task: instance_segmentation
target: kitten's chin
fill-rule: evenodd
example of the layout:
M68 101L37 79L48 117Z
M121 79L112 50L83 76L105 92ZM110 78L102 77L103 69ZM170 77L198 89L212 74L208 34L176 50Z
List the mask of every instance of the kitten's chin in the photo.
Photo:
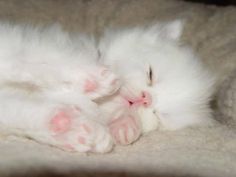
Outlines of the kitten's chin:
M161 128L161 124L159 119L158 116L156 116L153 109L151 108L142 108L140 107L137 112L138 112L140 119L142 127L143 134L144 133L145 133L156 130Z

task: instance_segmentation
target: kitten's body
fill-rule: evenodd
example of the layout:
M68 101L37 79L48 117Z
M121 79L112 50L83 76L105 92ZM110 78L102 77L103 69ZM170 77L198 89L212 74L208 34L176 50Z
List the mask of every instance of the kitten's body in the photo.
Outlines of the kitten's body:
M93 42L86 37L82 38L73 37L73 39L56 27L43 31L27 28L0 25L0 87L0 124L12 133L29 136L37 140L63 148L71 149L81 152L87 151L100 152L110 151L114 140L118 144L129 144L135 141L143 133L160 128L172 130L198 124L208 124L211 120L211 112L208 104L212 91L213 79L205 70L190 50L179 45L176 41L181 33L181 26L179 22L174 22L167 25L157 25L150 28L137 28L108 33L100 39L99 47L101 55L100 64L97 62L98 52ZM117 74L122 82L122 87L116 92L120 85L115 75L104 69L104 64ZM24 87L31 88L31 93Z
M97 52L93 40L87 37L79 36L70 36L66 33L62 31L56 26L51 28L41 29L19 26L0 24L0 31L0 123L6 133L14 134L24 136L28 136L42 142L60 147L82 152L86 151L103 152L109 151L112 146L112 140L105 125L106 120L99 110L93 100L112 94L119 88L119 82L115 75L97 62Z

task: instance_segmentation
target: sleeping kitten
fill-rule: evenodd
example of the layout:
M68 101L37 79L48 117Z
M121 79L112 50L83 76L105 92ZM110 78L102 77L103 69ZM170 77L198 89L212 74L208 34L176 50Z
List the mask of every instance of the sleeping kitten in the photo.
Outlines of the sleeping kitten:
M181 21L176 21L164 24L159 24L146 28L139 27L131 29L116 31L113 30L107 31L100 41L99 48L101 55L100 59L102 63L106 65L121 78L122 86L118 94L110 98L114 104L106 102L101 102L100 109L114 117L110 123L110 131L117 144L128 144L134 141L143 133L158 129L175 130L194 125L208 125L214 122L211 116L211 110L209 104L213 92L214 78L202 65L198 57L187 47L182 45L178 42L181 35L183 26ZM129 107L132 111L124 114L121 110ZM116 109L117 114L114 113Z
M38 141L69 150L84 152L90 151L95 152L106 152L111 150L113 141L107 129L103 116L94 100L113 94L119 89L120 85L118 78L106 68L97 62L97 52L93 40L86 37L70 36L66 33L62 31L56 26L51 28L39 29L28 27L0 24L0 119L1 133L12 134L19 136L28 136Z
M206 124L211 122L208 102L212 93L213 80L209 73L202 67L197 58L193 55L191 50L180 46L177 41L181 33L182 27L180 21L164 25L158 25L148 28L137 28L114 32L108 32L100 41L99 47L101 55L99 64L97 60L97 50L92 40L85 37L70 36L56 27L45 30L32 29L28 27L24 28L19 26L0 25L0 86L0 120L2 132L22 136L28 136L38 141L53 145L63 149L81 152L107 152L111 150L113 143L124 145L134 142L143 133L160 128L165 129L177 129L196 124ZM121 81L122 88L116 75L110 72L107 67L118 74Z

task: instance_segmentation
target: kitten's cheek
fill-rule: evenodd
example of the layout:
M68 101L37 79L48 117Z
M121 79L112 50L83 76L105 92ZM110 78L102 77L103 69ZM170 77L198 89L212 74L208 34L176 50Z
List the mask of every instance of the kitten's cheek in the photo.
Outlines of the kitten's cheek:
M157 113L153 113L156 112L151 108L139 108L138 110L137 108L138 115L139 115L142 127L143 134L144 133L145 133L155 130L159 129L161 127L161 123L159 117L155 114Z

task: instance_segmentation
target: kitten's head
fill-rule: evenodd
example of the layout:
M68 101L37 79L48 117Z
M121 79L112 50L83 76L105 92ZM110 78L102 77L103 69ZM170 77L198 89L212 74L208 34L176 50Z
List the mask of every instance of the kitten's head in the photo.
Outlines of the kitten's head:
M144 132L156 128L158 122L157 117L169 128L175 128L182 125L182 122L175 122L174 125L170 125L176 120L172 120L172 115L177 114L182 111L185 111L183 106L190 105L192 100L195 101L203 102L210 96L205 92L212 84L208 78L208 74L203 70L199 62L190 49L183 47L179 44L179 39L182 33L183 26L181 21L176 21L166 24L158 24L148 28L136 28L120 31L109 31L102 40L100 44L101 58L103 62L114 70L120 76L123 83L120 93L128 99L133 100L138 98L148 96L144 93L149 93L152 99L151 104L145 105L140 109L143 115L141 117L149 121L143 121L144 127Z

